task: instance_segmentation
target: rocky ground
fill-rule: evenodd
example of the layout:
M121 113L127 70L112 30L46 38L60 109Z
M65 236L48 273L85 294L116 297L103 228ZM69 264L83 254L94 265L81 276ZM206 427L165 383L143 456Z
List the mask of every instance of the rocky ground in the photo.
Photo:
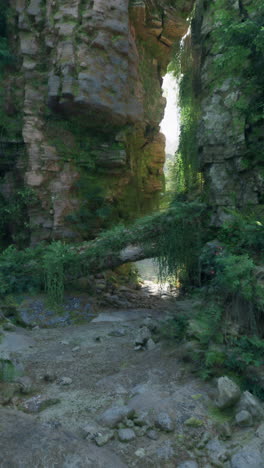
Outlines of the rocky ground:
M226 379L206 384L194 377L187 365L180 360L180 350L156 341L153 331L159 322L171 309L180 310L193 305L189 302L177 299L163 300L159 295L155 308L101 309L91 315L81 324L62 322L63 326L53 327L34 326L30 328L15 327L7 321L4 325L4 336L0 347L2 371L6 380L0 384L0 466L4 468L100 467L115 468L121 467L236 468L264 468L264 422L262 405L247 393L242 394L235 384ZM11 362L15 369L15 373L8 367Z

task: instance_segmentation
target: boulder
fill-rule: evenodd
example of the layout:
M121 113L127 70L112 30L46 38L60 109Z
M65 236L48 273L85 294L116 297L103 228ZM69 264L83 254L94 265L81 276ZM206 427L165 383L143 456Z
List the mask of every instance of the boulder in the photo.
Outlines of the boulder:
M159 429L166 432L173 432L175 428L175 427L174 423L169 415L165 412L160 412L157 416L155 420L155 426Z
M103 413L101 415L98 420L98 422L104 426L109 426L107 427L113 428L117 426L123 419L132 417L134 414L134 410L130 408L127 406L122 406L118 407L112 407L107 410Z
M218 408L223 409L230 407L236 404L241 396L241 392L237 384L227 377L223 377L218 378L218 398L216 403L218 407Z
M136 437L136 435L133 429L125 428L127 429L119 429L118 433L118 437L121 442L129 442L135 439Z
M264 416L264 412L263 408L261 404L256 397L253 396L250 392L246 391L244 391L238 403L237 408L238 412L246 411L247 412L251 415L253 419L257 420L261 420Z
M252 446L246 446L233 455L231 459L231 468L263 468L264 464L264 459L258 447Z

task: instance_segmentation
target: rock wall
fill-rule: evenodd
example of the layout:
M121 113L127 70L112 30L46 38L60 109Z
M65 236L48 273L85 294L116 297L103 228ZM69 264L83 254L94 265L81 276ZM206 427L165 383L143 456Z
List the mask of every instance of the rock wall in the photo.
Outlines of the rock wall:
M8 23L11 32L16 32L9 39L17 59L16 69L13 74L20 77L20 87L21 91L20 110L23 116L22 136L26 147L26 157L19 158L16 167L24 179L25 186L31 188L36 198L29 208L29 219L32 242L54 238L89 238L101 229L119 220L128 220L157 206L159 194L163 187L164 137L159 131L159 124L163 115L165 102L161 94L162 77L170 60L171 46L187 29L186 17L191 8L190 3L175 14L175 8L170 6L170 2L133 1L107 0L10 0ZM7 186L10 174L5 172L2 187ZM10 82L12 70L6 70L6 76Z
M226 208L241 208L252 207L263 204L264 184L263 159L264 161L263 147L264 123L257 109L256 102L263 105L263 95L260 89L258 65L259 57L253 44L263 24L263 18L257 0L223 1L209 2L198 0L192 24L191 39L191 51L194 69L193 80L193 90L198 108L197 143L197 153L205 182L205 188L207 200L213 208L212 224L221 224L226 216Z

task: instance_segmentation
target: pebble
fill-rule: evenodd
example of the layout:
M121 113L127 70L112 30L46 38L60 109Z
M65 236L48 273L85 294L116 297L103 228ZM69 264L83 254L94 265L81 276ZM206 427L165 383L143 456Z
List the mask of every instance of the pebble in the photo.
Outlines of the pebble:
M100 447L106 444L112 439L114 438L114 431L103 431L105 432L100 432L96 435L94 439L97 445Z
M149 351L153 350L156 346L155 342L150 338L147 342L146 347L147 350Z
M149 439L154 440L158 440L159 436L158 432L154 430L149 430L146 434Z
M73 381L70 377L62 377L59 382L60 385L71 385Z
M162 431L169 432L173 432L175 428L174 422L172 420L169 415L165 412L162 412L158 414L155 420L155 424L157 428L161 429Z
M77 347L72 348L72 352L76 352L80 350L80 346L75 346Z
M135 338L135 344L136 346L141 345L141 346L146 344L149 339L151 338L151 334L148 328L144 326L145 327L140 328Z
M136 435L133 429L119 429L118 433L118 437L121 442L129 442L135 439L136 437Z
M251 415L248 411L244 410L241 410L236 414L235 419L237 425L245 427L246 426L251 426L253 422L253 419Z
M145 449L143 448L138 448L140 449L136 450L135 455L140 458L144 458L146 454Z
M33 390L33 384L31 378L27 376L24 376L17 379L17 383L19 384L21 393L26 394L28 394L32 392Z

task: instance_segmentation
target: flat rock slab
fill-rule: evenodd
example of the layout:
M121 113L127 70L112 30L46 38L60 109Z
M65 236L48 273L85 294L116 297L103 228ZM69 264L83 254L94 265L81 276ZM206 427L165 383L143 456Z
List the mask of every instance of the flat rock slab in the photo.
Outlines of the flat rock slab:
M120 458L105 448L100 448L88 441L84 441L78 438L69 432L57 430L49 425L38 422L32 416L12 410L4 409L0 409L0 464L1 468L31 467L48 468L55 466L66 468L74 467L83 468L89 467L94 468L125 468L127 465L123 463Z

